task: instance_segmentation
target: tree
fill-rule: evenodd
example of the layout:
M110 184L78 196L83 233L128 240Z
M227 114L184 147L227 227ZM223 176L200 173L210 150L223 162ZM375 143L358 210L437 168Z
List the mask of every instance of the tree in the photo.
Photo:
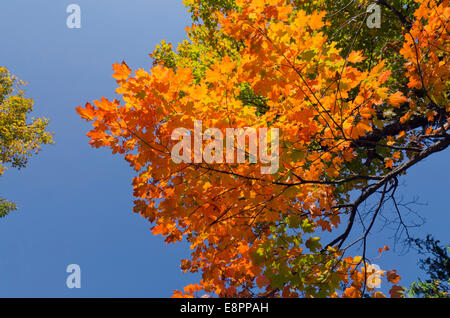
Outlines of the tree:
M412 297L433 298L450 297L450 263L448 253L450 246L443 247L439 245L440 241L435 240L431 235L427 235L426 239L412 239L410 240L414 245L419 253L423 255L431 255L425 258L424 258L419 261L420 268L425 271L429 278L424 281L420 279L412 284L406 292L406 295Z
M367 240L387 203L395 212L397 222L407 230L396 195L399 177L420 161L447 148L450 143L448 115L450 108L448 101L449 78L448 63L448 1L377 1L389 17L386 28L369 30L365 29L368 1L300 1L266 0L207 1L187 0L194 23L188 30L188 38L173 52L172 45L163 41L152 54L154 65L150 72L140 69L133 74L125 62L114 65L114 75L122 101L103 98L76 109L82 118L93 122L93 128L88 134L92 147L107 147L122 155L139 174L133 180L135 200L134 211L154 223L153 234L164 236L167 244L187 239L192 250L191 258L181 262L182 271L202 272L202 281L175 292L175 296L192 297L202 291L220 296L247 297L297 297L360 297L368 292L373 297L385 297L367 283L371 275ZM244 151L247 164L235 164L236 158L219 160L227 128L246 128L279 130L279 149L262 138L257 144L279 162L279 169L270 175L262 172L269 161L251 162L254 144L229 142L238 151ZM205 129L204 152L218 160L199 160L198 154L183 153L184 161L174 160L173 147L179 144L178 136L192 143L193 133L171 134L182 127L194 132L200 121ZM401 277L393 270L382 274L392 283L391 296L398 297L403 289L396 285ZM336 235L331 241L322 243L320 238L322 230ZM362 256L350 255L353 245L362 244ZM360 222L361 237L353 242L348 242ZM376 202L373 208L366 210L363 218L362 211L368 202Z
M11 75L5 67L0 67L0 177L4 174L8 166L20 169L25 167L31 155L38 152L43 144L49 144L53 142L51 133L47 132L48 120L45 118L33 118L30 120L26 117L33 111L33 100L24 96L24 92L21 88L24 84L24 82ZM0 218L4 217L11 211L16 209L16 205L0 197Z

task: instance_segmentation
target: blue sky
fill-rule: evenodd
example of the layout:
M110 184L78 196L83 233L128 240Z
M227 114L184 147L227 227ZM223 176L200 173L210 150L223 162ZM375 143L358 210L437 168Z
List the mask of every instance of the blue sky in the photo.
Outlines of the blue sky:
M90 127L75 113L75 107L103 96L114 99L115 80L111 77L113 64L125 60L131 68L150 69L151 61L148 55L161 40L177 43L185 37L184 27L191 22L181 1L131 0L63 1L49 0L0 1L0 28L2 32L0 52L0 65L8 67L13 74L28 82L25 94L35 100L35 116L45 116L51 119L50 129L55 132L56 145L48 146L21 171L11 169L0 180L0 195L17 203L19 209L0 222L0 297L170 297L173 291L197 280L199 276L182 274L178 263L189 254L185 244L166 245L160 237L153 236L149 231L151 224L132 212L132 170L121 157L112 155L108 150L90 148L85 134ZM403 180L402 194L407 200L416 196L429 205L415 208L427 220L427 224L412 232L421 238L430 232L446 243L450 241L448 207L450 154L448 150L427 159L412 169ZM417 254L413 253L402 255L392 250L376 261L383 269L397 268L404 279L400 282L405 285L421 274L416 267ZM79 4L82 10L82 29L68 29L66 25L66 7L71 3ZM66 266L73 263L79 264L82 272L82 288L69 290L66 285ZM370 246L374 251L385 244L392 232L373 233Z

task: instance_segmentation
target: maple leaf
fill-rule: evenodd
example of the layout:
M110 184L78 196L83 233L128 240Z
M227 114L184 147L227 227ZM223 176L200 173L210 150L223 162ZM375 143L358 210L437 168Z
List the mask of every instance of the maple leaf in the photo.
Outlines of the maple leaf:
M266 286L270 283L264 275L261 275L256 278L256 283L259 288L262 288Z
M397 273L396 270L392 270L387 272L387 276L386 276L388 281L394 284L397 284L401 278Z
M126 80L131 74L131 70L125 62L120 63L122 64L114 64L113 67L114 72L113 77L118 80Z
M395 93L390 95L389 98L389 104L395 107L400 107L400 105L408 100L403 94L402 92L397 92Z
M390 294L392 298L402 298L404 297L403 292L404 292L404 288L400 286L396 285L395 285L390 289L389 294Z

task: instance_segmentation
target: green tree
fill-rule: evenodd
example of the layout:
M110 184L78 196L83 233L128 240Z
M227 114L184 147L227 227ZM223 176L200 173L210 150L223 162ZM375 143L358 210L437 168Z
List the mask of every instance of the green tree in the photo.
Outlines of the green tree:
M411 239L411 241L421 255L429 256L418 261L421 269L425 271L429 278L424 281L420 279L412 283L408 290L406 291L406 295L409 297L432 298L449 297L450 287L450 263L448 253L450 246L443 247L440 245L440 241L434 239L431 235L427 235L426 239Z
M9 73L6 67L0 67L0 176L3 175L8 167L21 169L27 165L30 156L39 152L41 145L53 143L52 133L46 131L48 124L48 119L44 118L29 118L29 114L33 111L33 100L24 96L24 92L22 89L25 83ZM0 218L4 217L11 211L16 209L16 205L0 197Z

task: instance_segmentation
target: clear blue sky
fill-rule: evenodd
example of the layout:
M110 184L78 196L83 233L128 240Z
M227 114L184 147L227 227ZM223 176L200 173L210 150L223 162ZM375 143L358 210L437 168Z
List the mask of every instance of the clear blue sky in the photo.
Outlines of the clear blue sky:
M125 60L131 68L150 68L151 61L148 55L161 40L177 43L185 37L184 27L191 22L180 0L153 0L80 0L74 1L52 0L0 1L0 65L8 67L13 74L28 82L26 94L35 100L36 116L45 116L51 119L50 129L55 132L56 145L48 146L21 171L11 169L0 180L0 195L17 203L20 209L0 221L0 297L170 297L173 290L198 280L198 276L181 274L179 261L187 256L188 251L183 244L167 246L160 237L153 236L149 231L151 224L132 212L132 170L121 157L111 155L109 151L90 148L85 134L90 127L75 113L75 107L103 96L114 98L115 82L112 77L112 64ZM450 242L448 204L450 174L448 168L450 154L448 150L428 159L414 168L402 179L406 185L402 191L406 200L416 196L429 204L415 209L428 220L426 224L412 233L418 237L430 233L445 242ZM416 253L400 256L396 251L390 251L375 261L384 269L397 268L404 279L400 282L405 285L421 274L416 267ZM66 28L66 7L71 3L80 4L82 11L82 28L77 30ZM68 289L66 285L66 266L73 263L80 264L82 273L82 289ZM375 233L369 247L377 250L393 232Z

